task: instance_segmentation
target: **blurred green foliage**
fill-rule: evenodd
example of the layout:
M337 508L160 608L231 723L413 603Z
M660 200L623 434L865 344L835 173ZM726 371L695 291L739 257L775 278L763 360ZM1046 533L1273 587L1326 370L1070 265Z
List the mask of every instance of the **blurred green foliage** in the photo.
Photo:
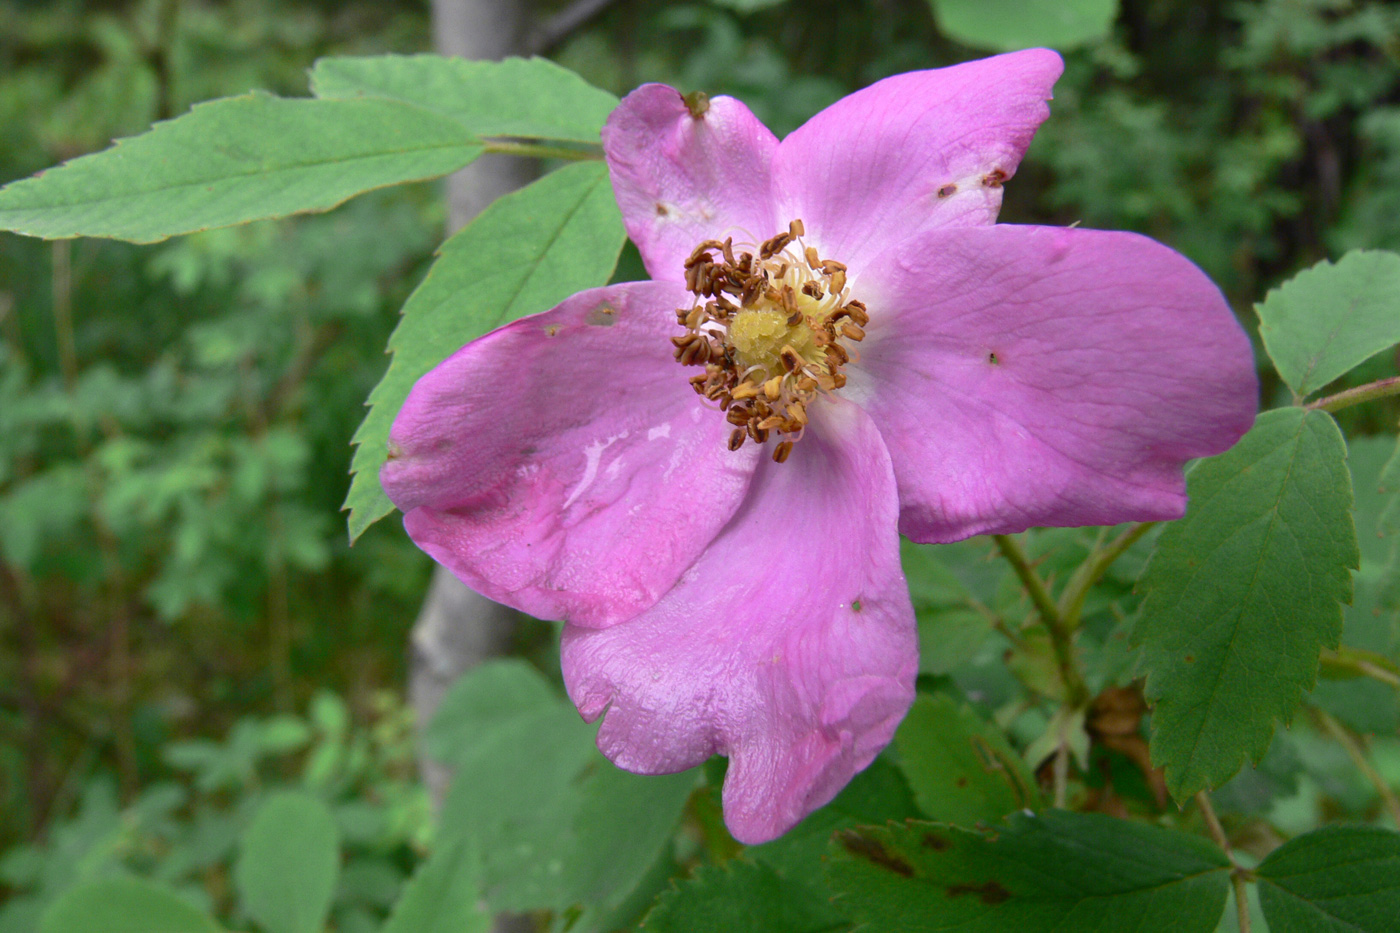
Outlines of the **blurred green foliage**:
M235 926L247 919L231 878L240 834L271 787L307 787L333 808L347 861L331 911L336 930L376 929L418 858L427 819L408 775L407 723L374 688L400 683L406 632L427 578L428 562L386 521L348 548L342 522L350 437L384 365L383 349L397 309L422 274L444 220L436 189L410 186L359 199L329 215L216 231L145 249L88 240L50 244L0 237L0 852L0 893L10 893L0 931L26 929L72 883L127 871L168 884ZM1400 7L1377 0L1270 0L1209 4L1123 0L1110 33L1070 51L1048 121L1008 191L1002 220L1141 230L1183 251L1214 277L1252 328L1251 304L1298 269L1356 247L1400 249ZM0 42L0 177L7 180L105 145L206 98L257 89L304 95L306 67L320 55L427 48L426 5L260 0L18 3L0 3L7 30ZM620 94L646 79L741 97L780 135L844 93L886 75L984 55L939 33L927 0L715 0L710 4L623 0L566 38L553 56L597 85ZM1077 722L1054 722L1051 704L1015 701L1024 686L1054 696L1049 648L1025 638L1010 669L1006 623L1025 612L1017 581L977 541L908 555L924 647L921 687L957 698L960 729L991 722L1022 749L1072 733L1087 807L1184 823L1144 765L1145 743L1109 729L1109 709ZM1244 772L1215 796L1228 821L1257 820L1260 850L1329 816L1371 817L1379 803L1316 718L1278 737L1258 770ZM1140 599L1131 590L1151 546L1138 543L1085 605L1082 647L1098 689L1130 678L1126 635ZM1025 544L1045 578L1062 583L1094 546L1094 530L1035 532ZM1394 404L1353 408L1338 418L1351 436L1394 430ZM711 856L732 847L698 795L686 810ZM1395 354L1383 354L1346 375L1332 390L1396 373ZM1349 700L1333 688L1316 699L1339 720L1365 732ZM1384 775L1394 783L1400 751L1393 738L1376 744ZM526 768L536 737L519 735ZM642 885L664 885L670 863Z

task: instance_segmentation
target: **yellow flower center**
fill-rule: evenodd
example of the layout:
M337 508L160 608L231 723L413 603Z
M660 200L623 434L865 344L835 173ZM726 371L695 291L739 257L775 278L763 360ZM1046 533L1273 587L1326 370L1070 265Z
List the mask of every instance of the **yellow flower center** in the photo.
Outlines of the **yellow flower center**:
M844 264L820 258L814 248L802 245L803 222L794 219L788 230L760 244L757 256L744 251L736 256L732 239L702 241L686 263L686 284L696 297L691 307L678 309L676 317L687 333L673 339L676 359L683 365L704 365L705 372L689 380L697 392L718 405L734 428L728 446L737 451L749 439L764 444L772 431L782 436L773 453L774 461L784 462L805 430L808 406L820 395L842 388L847 380L841 369L852 357L845 343L863 340L868 314L862 303L849 297Z

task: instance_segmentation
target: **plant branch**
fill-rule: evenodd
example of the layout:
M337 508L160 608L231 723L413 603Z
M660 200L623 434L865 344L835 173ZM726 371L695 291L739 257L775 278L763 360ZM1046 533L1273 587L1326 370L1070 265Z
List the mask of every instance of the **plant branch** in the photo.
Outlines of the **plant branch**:
M1304 406L1307 410L1318 410L1334 412L1359 404L1386 397L1400 395L1400 376L1379 380L1365 385L1345 390L1319 399Z
M1236 901L1239 930L1243 933L1250 933L1251 927L1246 883L1250 878L1250 873L1239 866L1235 860L1229 840L1207 794L1204 790L1195 794L1195 800L1205 822L1210 837L1219 846L1231 863L1231 877Z
M1371 764L1367 758L1364 750L1355 736L1333 716L1313 706L1312 711L1317 723L1342 746L1358 769L1376 789L1384 807L1398 828L1400 828L1400 801L1393 790Z
M1238 925L1240 933L1251 933L1252 923L1249 911L1247 895L1246 879L1242 872L1232 872L1232 880L1237 908Z
M1140 522L1124 531L1105 547L1096 546L1087 561L1080 566L1063 591L1058 608L1059 614L1070 631L1077 628L1085 600L1088 594L1117 559L1156 526L1157 522Z
M600 144L587 144L575 146L543 143L523 138L498 138L485 138L481 140L485 152L510 155L529 158L555 158L573 161L600 161L604 158Z
M1007 535L992 535L993 539L1002 555L1010 564L1025 588L1049 634L1062 682L1066 690L1066 700L1072 708L1078 709L1087 703L1089 692L1074 656L1073 630L1066 625L1046 587L1029 563L1024 552L1015 538Z

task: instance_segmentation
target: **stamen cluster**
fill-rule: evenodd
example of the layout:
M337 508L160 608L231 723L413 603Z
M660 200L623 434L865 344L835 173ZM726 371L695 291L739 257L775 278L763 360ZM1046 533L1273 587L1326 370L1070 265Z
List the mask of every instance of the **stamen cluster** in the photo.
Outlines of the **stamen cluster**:
M784 462L808 423L807 407L821 394L843 388L847 379L841 368L852 359L844 341L861 342L869 318L865 304L848 296L846 267L838 261L820 259L815 248L801 244L804 228L801 220L793 220L787 229L759 245L757 254L735 251L732 239L703 241L685 263L687 288L697 296L692 307L677 309L677 319L687 332L672 339L678 363L705 366L705 372L689 380L697 393L717 403L735 429L729 439L729 449L738 450L748 439L763 445L773 431L782 436L773 453L774 461Z

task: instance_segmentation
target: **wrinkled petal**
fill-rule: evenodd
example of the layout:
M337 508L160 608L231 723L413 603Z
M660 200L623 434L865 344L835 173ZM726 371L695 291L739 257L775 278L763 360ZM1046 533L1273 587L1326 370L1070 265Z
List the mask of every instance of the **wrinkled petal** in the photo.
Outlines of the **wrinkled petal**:
M390 431L391 457L380 474L387 495L405 514L405 528L416 543L474 590L540 618L564 618L578 625L608 625L637 614L667 592L729 519L748 487L758 451L729 452L725 442L731 426L701 404L673 357L674 310L688 298L681 285L647 282L582 291L551 311L503 327L465 347L417 383Z
M820 255L846 263L855 273L890 246L922 230L937 227L993 224L1001 203L1001 183L1013 174L1036 129L1048 115L1047 101L1064 65L1055 51L1033 49L939 69L892 76L834 103L783 140L774 159L773 174L778 220L783 224L800 217Z
M642 773L666 773L694 766L715 752L731 756L722 800L727 823L736 839L753 844L776 837L831 798L887 744L911 701L917 658L913 613L899 560L896 492L887 454L870 419L854 406L838 402L814 406L812 427L785 464L760 463L744 505L676 587L652 608L631 621L603 630L566 627L562 646L564 678L572 698L588 721L607 713L598 735L599 747L620 767Z
M684 281L684 263L699 242L733 236L736 242L761 242L776 233L770 194L770 162L778 141L740 101L727 97L710 98L708 110L699 117L692 116L680 92L661 84L647 84L628 94L609 118L601 134L614 191L630 238L637 245L650 275L657 280Z
M891 453L901 499L901 532L921 542L946 542L981 533L1012 533L1033 526L1075 526L1177 518L1185 511L1184 461L1225 451L1250 427L1258 402L1251 345L1219 291L1201 271L1175 251L1133 233L998 225L986 228L928 231L897 247L867 270L860 283L872 317L847 390L874 418Z

